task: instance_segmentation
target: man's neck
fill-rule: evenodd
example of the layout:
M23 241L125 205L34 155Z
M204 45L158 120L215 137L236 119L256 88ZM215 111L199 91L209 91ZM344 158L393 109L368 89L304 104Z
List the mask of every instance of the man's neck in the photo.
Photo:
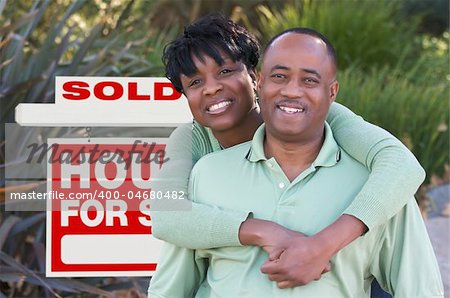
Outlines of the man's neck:
M297 177L306 169L308 168L317 157L323 144L324 138L324 133L309 140L294 142L288 142L278 139L271 135L266 132L266 135L264 143L264 148L265 156L268 158L274 157L275 159L282 169L284 173L291 182Z
M259 111L259 107L255 107L249 114L242 122L231 129L224 131L213 131L214 135L222 146L226 148L248 141L252 139L254 134L257 129L263 122L262 118Z

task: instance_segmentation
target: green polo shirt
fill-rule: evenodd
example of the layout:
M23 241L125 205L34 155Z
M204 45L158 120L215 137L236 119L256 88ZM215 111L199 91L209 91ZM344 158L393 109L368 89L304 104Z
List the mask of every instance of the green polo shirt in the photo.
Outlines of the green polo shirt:
M149 297L344 297L369 297L370 285L375 276L383 288L399 297L441 297L443 293L440 275L436 260L415 200L411 200L400 212L385 224L377 226L339 252L332 260L332 271L323 275L321 279L304 286L288 289L278 289L277 285L260 272L260 267L267 259L267 253L258 247L253 246L190 250L166 244L159 266L162 278L157 273L150 284ZM324 143L315 161L293 181L289 181L274 158L267 159L264 155L263 142L265 135L264 124L259 128L252 141L204 157L194 167L190 181L190 194L196 202L228 209L252 212L254 217L274 221L288 228L310 235L315 234L336 220L348 207L367 179L368 173L364 167L339 148L332 135L331 129L326 123Z

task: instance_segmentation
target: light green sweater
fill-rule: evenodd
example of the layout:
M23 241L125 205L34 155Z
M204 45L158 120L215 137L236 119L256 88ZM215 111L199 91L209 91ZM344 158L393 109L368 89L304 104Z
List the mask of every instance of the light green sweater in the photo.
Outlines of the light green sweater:
M337 103L333 103L327 118L337 142L348 154L361 163L370 171L369 178L348 208L343 212L354 216L364 222L369 229L385 222L398 212L415 193L425 177L424 171L412 153L397 139L386 131L365 121L345 107ZM159 210L170 210L175 208L165 208L161 202L154 201L152 216L152 232L155 237L182 247L194 249L204 249L231 246L241 246L238 237L239 227L249 214L245 212L217 207L193 202L190 211L155 211ZM164 165L160 175L161 181L167 181L155 187L167 190L188 192L189 177L193 166L202 156L221 149L220 145L210 130L195 123L191 125L180 126L172 133L166 148L166 155L170 160Z

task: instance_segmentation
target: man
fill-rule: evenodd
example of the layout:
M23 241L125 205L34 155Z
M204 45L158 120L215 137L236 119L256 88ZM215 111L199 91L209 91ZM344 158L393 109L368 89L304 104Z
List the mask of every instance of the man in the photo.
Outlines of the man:
M299 28L286 31L277 36L269 43L264 58L258 85L261 109L265 123L257 131L252 141L206 156L197 163L193 170L190 181L190 194L197 202L230 209L252 212L255 218L274 221L292 230L311 235L320 235L322 230L336 220L351 202L368 177L368 171L339 148L325 119L330 105L336 98L339 87L336 77L336 57L333 47L321 34L309 29ZM372 279L377 278L383 288L397 297L443 297L441 278L435 257L415 201L411 200L401 211L384 225L377 226L336 254L332 260L332 270L324 274L321 279L303 286L287 289L290 285L283 280L287 271L295 273L299 268L290 268L289 260L296 259L288 247L274 260L266 262L267 255L261 248L253 246L235 247L196 250L193 259L191 254L178 255L167 269L187 272L183 280L171 281L171 286L160 292L149 290L157 297L179 297L180 291L200 297L367 297Z

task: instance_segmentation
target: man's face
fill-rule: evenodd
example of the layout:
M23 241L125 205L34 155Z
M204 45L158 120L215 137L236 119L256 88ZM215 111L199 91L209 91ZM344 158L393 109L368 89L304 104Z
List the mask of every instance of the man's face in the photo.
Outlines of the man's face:
M334 101L338 91L338 83L335 79L335 67L330 56L328 55L325 43L319 39L308 35L295 33L286 33L273 42L264 55L263 63L258 83L262 116L266 124L266 132L280 140L296 142L301 141L307 141L323 135L324 124L330 105Z
M224 131L238 127L245 120L249 113L256 104L254 99L255 77L254 73L246 68L245 64L239 61L235 62L222 52L222 57L224 61L223 65L218 65L213 58L206 55L203 56L203 61L194 56L193 60L198 70L198 72L191 76L181 75L181 80L184 94L186 95L192 113L197 122L204 126L209 127L214 131Z

